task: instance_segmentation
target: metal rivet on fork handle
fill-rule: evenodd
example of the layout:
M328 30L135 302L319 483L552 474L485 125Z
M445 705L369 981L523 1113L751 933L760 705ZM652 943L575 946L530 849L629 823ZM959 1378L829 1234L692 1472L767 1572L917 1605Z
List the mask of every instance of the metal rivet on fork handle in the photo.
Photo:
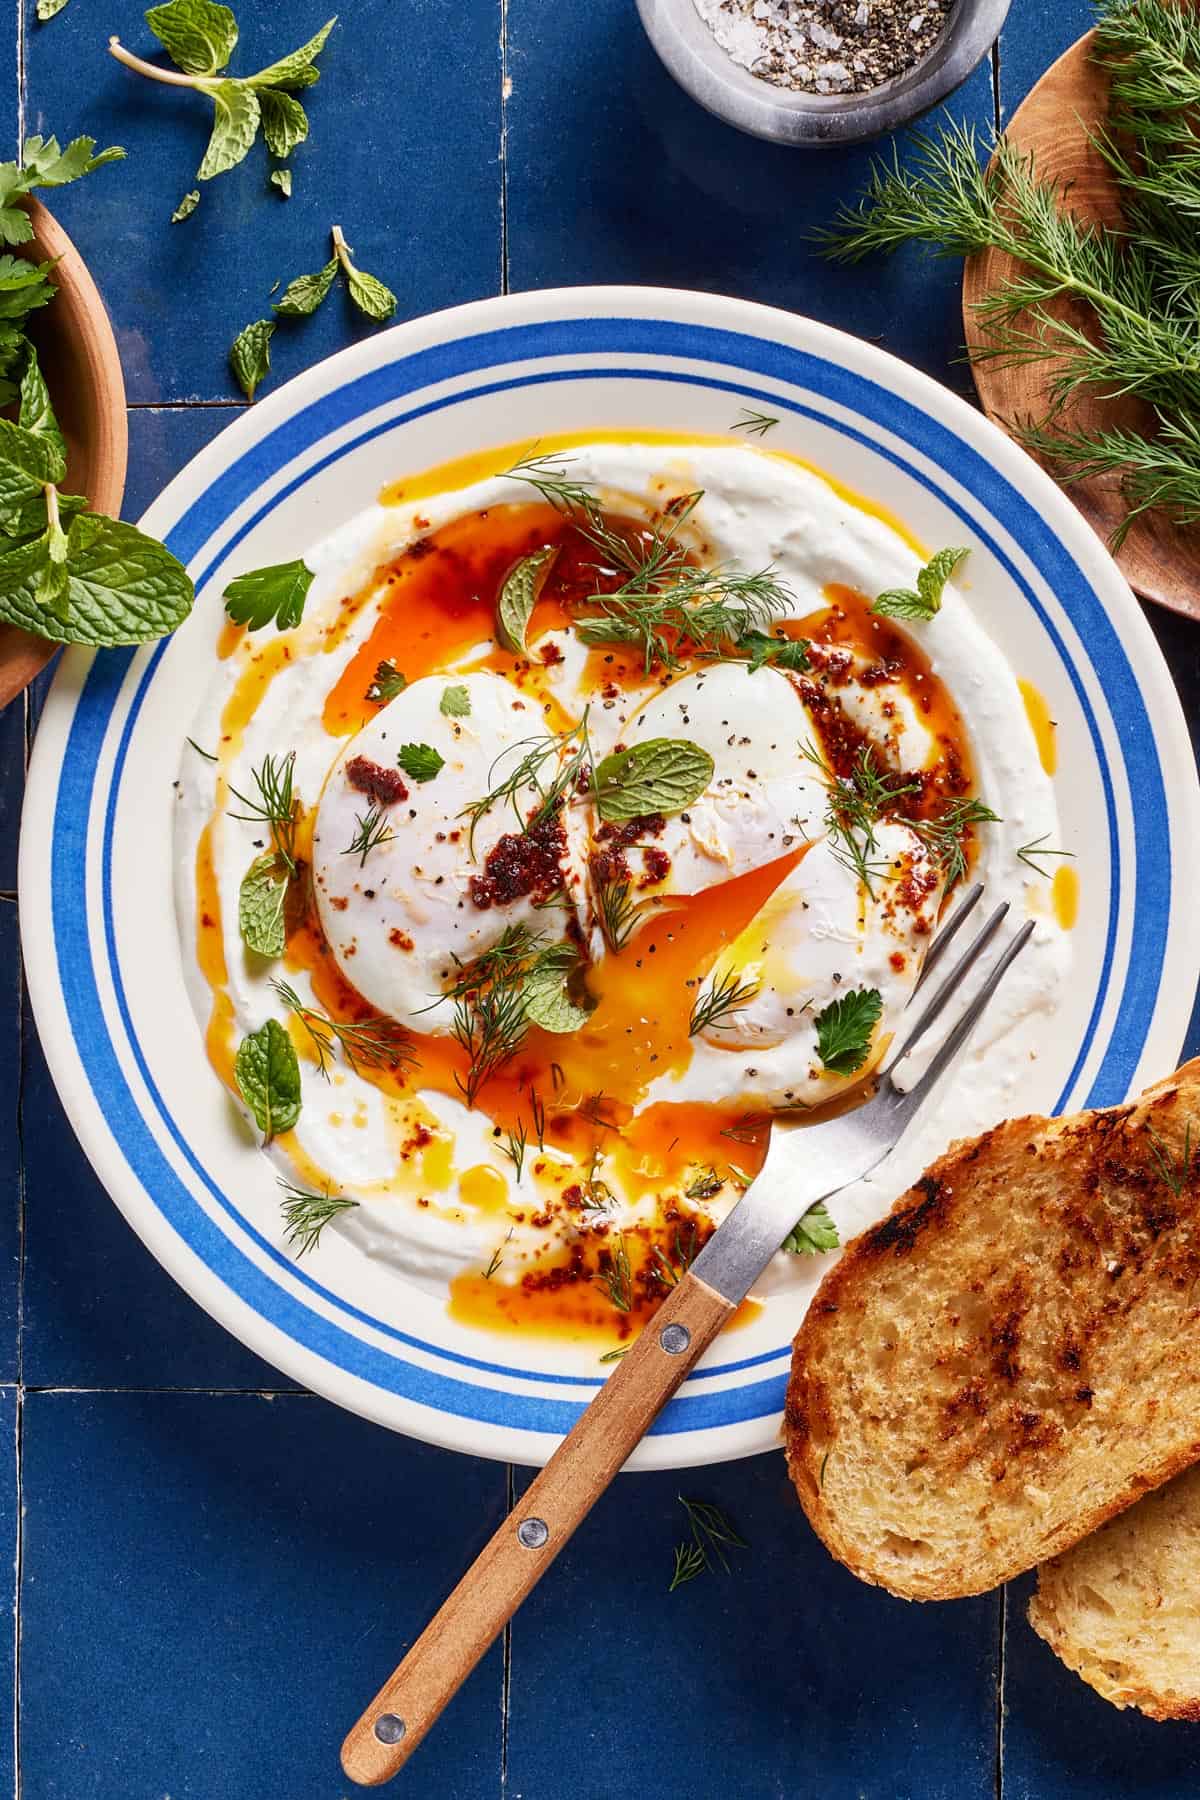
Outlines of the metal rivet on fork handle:
M549 1529L545 1521L536 1517L530 1517L523 1520L517 1528L517 1538L521 1545L529 1550L543 1547L549 1539Z
M375 1719L373 1730L377 1740L386 1745L398 1744L404 1737L406 1730L405 1722L395 1714L383 1714Z

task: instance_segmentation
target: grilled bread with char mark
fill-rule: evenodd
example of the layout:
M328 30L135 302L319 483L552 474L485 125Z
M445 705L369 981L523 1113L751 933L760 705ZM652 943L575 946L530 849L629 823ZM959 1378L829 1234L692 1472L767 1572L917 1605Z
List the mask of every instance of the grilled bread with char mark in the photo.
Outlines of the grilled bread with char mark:
M1064 1551L1200 1457L1200 1058L1127 1105L1058 1119L1024 1117L952 1146L876 1226L856 1239L822 1283L796 1339L784 1421L789 1469L808 1518L831 1552L863 1579L913 1599L951 1598L984 1591Z

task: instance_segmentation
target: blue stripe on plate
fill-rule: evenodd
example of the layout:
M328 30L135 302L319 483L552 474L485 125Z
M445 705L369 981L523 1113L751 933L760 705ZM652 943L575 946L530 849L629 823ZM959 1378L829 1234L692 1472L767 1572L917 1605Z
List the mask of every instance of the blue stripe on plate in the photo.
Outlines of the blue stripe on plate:
M1134 923L1123 1001L1086 1103L1101 1104L1124 1095L1141 1049L1158 990L1165 941L1171 862L1165 791L1144 704L1118 636L1078 566L1031 505L975 451L915 407L834 363L749 335L656 320L588 319L506 328L416 353L356 379L283 423L218 476L172 528L167 541L178 556L192 561L231 511L299 454L335 430L403 395L496 364L582 352L684 357L727 363L815 392L913 445L976 497L1019 543L1060 600L1089 651L1122 746L1130 790L1136 794ZM521 1430L561 1433L577 1418L581 1403L504 1392L420 1367L363 1342L289 1294L237 1247L202 1210L161 1153L122 1075L98 1000L86 910L87 834L97 757L133 653L97 657L73 718L59 783L52 857L52 904L60 977L81 1060L118 1144L144 1190L206 1265L261 1316L338 1368L435 1409ZM790 409L862 443L929 489L980 537L1019 585L1061 657L1088 723L1104 784L1112 878L1104 963L1085 1039L1060 1104L1064 1102L1090 1050L1113 963L1121 882L1113 786L1098 728L1080 673L1037 597L992 536L938 484L876 438L818 409L746 384L648 367L573 369L489 383L391 416L330 453L276 495L203 572L201 584L249 529L315 473L380 433L479 395L549 380L650 379L705 386ZM135 1058L167 1129L210 1193L266 1255L341 1311L402 1343L485 1374L586 1388L601 1383L510 1368L431 1346L372 1319L321 1287L248 1225L191 1152L163 1103L135 1038L120 978L113 923L111 850L115 801L136 716L162 654L161 646L148 660L124 726L107 801L103 848L103 927L117 1000ZM784 1376L677 1397L654 1427L659 1432L706 1430L778 1412ZM743 1372L787 1355L784 1348L703 1372L705 1376Z

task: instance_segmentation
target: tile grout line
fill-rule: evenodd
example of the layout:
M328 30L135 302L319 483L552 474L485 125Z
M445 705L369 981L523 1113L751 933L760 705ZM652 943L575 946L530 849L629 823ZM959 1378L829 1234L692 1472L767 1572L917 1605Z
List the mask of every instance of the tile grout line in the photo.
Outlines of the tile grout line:
M993 44L990 57L993 110L993 121L995 130L998 135L1002 128L1000 34L998 34Z
M1007 1618L1008 1585L1004 1584L1000 1591L995 1724L994 1786L995 1800L1003 1800L1003 1748Z
M500 293L506 295L509 291L508 179L507 143L508 135L508 102L511 86L508 63L508 0L499 0L500 18L500 128L499 151L500 179Z
M507 1800L508 1786L508 1770L513 1622L511 1616L503 1628L502 1642L501 1724L500 1769L500 1800ZM506 1516L511 1516L515 1506L515 1468L511 1463L506 1465Z
M24 15L25 11L25 0L16 0L16 65L17 87L17 144L16 155L19 163L22 159L22 148L25 137L25 99L26 77L25 54L26 47Z

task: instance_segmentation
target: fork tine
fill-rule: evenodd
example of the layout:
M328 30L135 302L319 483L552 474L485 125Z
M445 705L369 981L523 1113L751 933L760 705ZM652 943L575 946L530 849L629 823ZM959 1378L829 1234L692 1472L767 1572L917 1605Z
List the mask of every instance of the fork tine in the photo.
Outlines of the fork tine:
M1008 969L1027 943L1034 930L1034 920L1029 920L1021 927L992 967L978 993L953 1027L935 1054L927 1070L914 1087L903 1096L904 1108L915 1110L963 1045L986 1008Z
M923 968L913 990L915 996L981 897L984 891L982 883L975 883L966 891L952 915L936 934L926 956Z
M984 950L1007 915L1009 904L1006 900L1000 904L985 922L975 937L942 980L901 1047L881 1073L889 1076L909 1052L921 1039L939 1016L969 970Z

